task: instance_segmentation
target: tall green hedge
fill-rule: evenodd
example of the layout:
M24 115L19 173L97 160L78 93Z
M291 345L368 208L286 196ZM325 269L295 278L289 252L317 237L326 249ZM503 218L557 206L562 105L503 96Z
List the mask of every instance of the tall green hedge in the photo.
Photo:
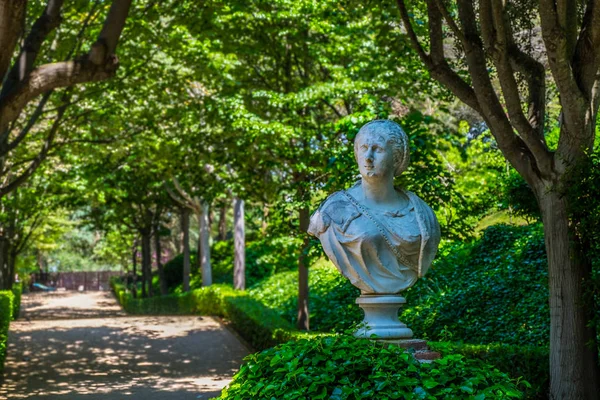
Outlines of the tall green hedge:
M13 315L13 306L14 294L10 291L0 291L0 377L4 369L4 363L6 355L8 333L9 325Z

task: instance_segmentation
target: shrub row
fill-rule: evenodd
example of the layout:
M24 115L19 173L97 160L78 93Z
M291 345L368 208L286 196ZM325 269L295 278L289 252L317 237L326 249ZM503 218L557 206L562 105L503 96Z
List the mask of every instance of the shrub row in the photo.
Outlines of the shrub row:
M14 296L13 291L0 291L0 378L4 368L4 363L6 355L7 345L8 331L10 322L13 316L13 304Z
M255 349L262 350L284 342L308 335L295 330L291 324L281 318L277 312L266 307L259 301L253 298L246 291L236 291L230 285L218 284L191 291L187 293L148 298L134 298L124 285L113 279L111 284L117 298L125 311L131 314L143 315L214 315L227 318L231 323L234 329Z

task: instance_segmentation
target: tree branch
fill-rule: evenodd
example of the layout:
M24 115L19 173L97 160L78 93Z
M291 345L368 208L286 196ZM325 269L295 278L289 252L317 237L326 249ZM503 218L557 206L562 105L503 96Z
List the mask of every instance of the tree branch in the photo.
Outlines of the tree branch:
M509 48L508 52L513 69L525 76L528 86L528 119L533 129L537 130L538 137L544 137L543 127L544 129L545 101L545 66L528 54L522 51L516 44L512 43Z
M572 61L573 71L578 85L588 100L592 100L592 89L600 77L598 73L600 66L600 3L593 0L588 0L586 9L582 23L579 38L576 44Z
M522 139L513 133L513 128L506 115L491 81L487 68L486 57L477 27L473 2L469 0L457 0L459 16L466 41L464 43L466 61L478 102L481 106L481 114L489 127L504 155L532 187L536 184L535 177L539 176L539 171L531 152Z
M42 221L42 217L43 213L39 212L35 217L33 222L30 225L27 234L22 237L17 246L15 246L16 254L19 254L26 249L33 234L38 227Z
M103 28L88 54L78 59L50 64L43 65L33 70L18 83L11 91L0 98L0 132L4 132L9 123L17 118L19 114L26 104L38 95L46 91L61 87L69 86L80 83L103 80L113 76L118 66L118 60L114 54L120 36L131 4L131 0L114 0L104 23Z
M0 99L11 91L17 85L19 81L24 79L32 70L42 44L48 34L58 26L61 22L60 11L64 0L48 0L47 6L40 17L34 23L30 32L26 39L19 55L8 74L7 78L3 85L0 94Z
M53 90L44 93L42 97L35 110L30 117L26 125L12 141L8 143L6 135L10 135L10 130L7 130L5 134L0 138L0 157L4 157L6 155L12 150L16 148L27 135L36 122L43 112L45 105L52 94ZM59 108L64 106L61 105Z
M112 4L102 29L97 40L92 47L89 54L89 58L92 63L96 65L101 66L105 64L107 59L113 56L116 50L118 40L123 30L132 0L113 0Z
M474 92L473 88L468 84L454 71L450 67L445 59L438 60L436 64L424 50L419 41L414 31L408 11L403 0L397 0L398 6L403 23L406 29L412 47L417 53L429 71L432 77L444 85L456 96L462 101L476 111L481 113L481 109Z
M561 103L566 124L569 128L568 131L573 132L583 131L583 127L579 123L577 116L585 106L585 101L577 83L571 67L572 54L569 49L571 40L567 35L568 28L562 25L561 22L566 20L564 14L567 8L562 1L562 6L557 8L554 0L540 0L539 5L539 12L543 38L551 71L561 96Z
M201 205L199 201L195 201L181 186L177 178L173 176L172 180L176 189L180 195L180 196L184 198L187 203L187 207L189 208L197 214L201 213Z
M343 118L343 116L334 106L324 99L321 99L321 102L324 104L334 112L338 117L339 118Z
M39 154L21 174L11 182L1 187L0 188L0 198L1 198L19 186L34 173L41 164L46 158L50 150L59 127L67 107L65 107L59 110L48 135ZM71 89L63 95L63 100L67 103L69 102L67 97L71 95Z
M458 26L448 11L447 7L443 4L443 0L435 0L438 8L444 18L444 19L454 34L459 40L463 44L466 39L463 33Z
M59 24L60 20L59 12L63 0L57 1L50 0L46 12L51 15L47 18L45 13L36 21L36 25L41 20L43 25L41 29L48 30L45 34L42 32L32 36L32 34L37 31L34 28L30 34L31 42L29 53L35 52L30 66L27 68L27 74L30 73L38 51L40 46L48 32L53 29L52 23ZM7 141L13 127L5 130L0 137L0 157L18 146L21 141L35 124L44 111L45 104L53 92L53 89L44 94L34 112L31 116L26 126L12 143L8 144ZM96 0L85 19L77 35L77 39L64 61L68 61L80 45L83 35L91 20L100 1ZM2 95L0 95L0 99L12 90L19 82L25 78L26 74L19 75L19 64L15 63L11 72L17 75L12 85L4 85L2 89ZM49 19L53 21L44 25L43 23ZM18 116L13 119L13 126L18 117Z
M30 100L45 92L56 88L69 86L80 83L104 80L113 76L119 63L116 58L111 59L103 66L99 67L91 63L84 57L83 59L53 63L41 66L33 70L26 79L22 81L14 91L4 98L0 99L0 127L6 126L9 122L18 117L19 113Z
M539 170L548 177L552 172L552 157L546 145L545 139L542 131L534 129L523 112L521 101L521 97L509 56L509 48L513 43L509 25L505 19L504 6L500 0L480 0L480 12L482 36L496 68L511 123L515 128L534 156ZM544 105L538 103L539 107Z
M182 199L168 186L167 182L164 182L163 184L169 195L174 202L180 207L184 207L188 208L188 206L184 200Z

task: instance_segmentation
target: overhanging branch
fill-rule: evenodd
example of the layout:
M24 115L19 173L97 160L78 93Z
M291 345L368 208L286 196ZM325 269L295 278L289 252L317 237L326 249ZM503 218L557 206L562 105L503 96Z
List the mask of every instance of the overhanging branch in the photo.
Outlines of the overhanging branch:
M476 111L481 113L481 109L476 97L475 93L472 87L468 84L453 70L449 66L445 58L441 58L435 61L424 50L412 26L411 19L405 4L404 0L397 0L401 18L406 29L410 44L417 53L429 71L432 77L444 85L456 96L462 101ZM435 5L430 2L436 0L429 0L428 6Z
M114 54L130 8L131 0L114 0L106 18L101 32L88 54L73 60L44 65L32 70L21 79L18 84L5 93L0 98L0 132L4 132L10 122L16 119L27 103L40 94L46 91L61 87L65 87L80 83L102 80L112 77L118 65L118 60ZM0 23L2 21L3 3L0 2Z
M57 27L61 23L60 10L64 0L48 0L47 6L40 17L36 21L33 25L30 32L25 40L24 44L18 57L11 69L0 93L0 99L8 93L17 85L19 81L24 79L32 70L42 44L49 33Z

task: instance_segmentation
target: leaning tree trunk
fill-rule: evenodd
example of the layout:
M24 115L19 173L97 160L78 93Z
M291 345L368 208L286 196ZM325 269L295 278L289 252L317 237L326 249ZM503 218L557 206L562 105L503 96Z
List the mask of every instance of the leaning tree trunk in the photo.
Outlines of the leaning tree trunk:
M209 210L209 204L203 201L202 206L202 211L200 215L199 249L200 249L201 260L200 260L202 279L202 286L208 286L212 285L212 273L210 257L210 245L209 241L210 237Z
M244 200L236 197L234 200L234 269L233 278L234 288L240 290L245 290L245 235L244 212Z
M183 291L187 293L190 289L190 271L191 267L190 258L189 232L190 214L190 209L183 207L181 210L181 225L183 240L182 238L183 256Z
M301 330L309 330L309 292L308 277L309 273L306 256L309 244L309 240L307 232L309 226L310 218L309 210L305 207L302 207L299 211L299 215L300 231L304 238L300 254L298 260L299 273L298 310L297 328Z
M567 200L555 192L546 191L539 196L544 228L546 249L548 258L550 301L550 365L551 399L573 399L598 400L600 389L597 385L600 378L595 326L591 323L594 305L587 301L591 296L584 294L586 283L591 279L591 264L582 253L580 244L570 225Z

